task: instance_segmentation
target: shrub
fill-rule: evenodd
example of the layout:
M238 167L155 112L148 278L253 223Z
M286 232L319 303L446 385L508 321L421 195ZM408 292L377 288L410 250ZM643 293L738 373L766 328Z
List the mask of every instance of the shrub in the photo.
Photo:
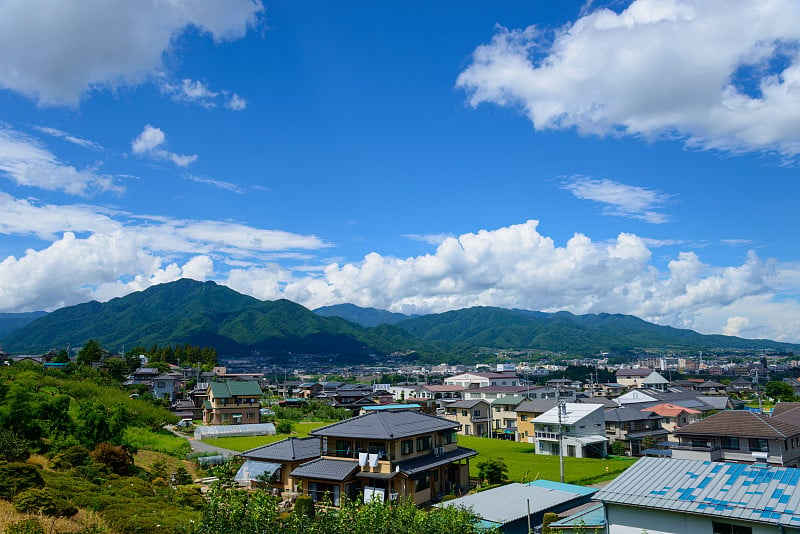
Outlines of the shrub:
M74 445L61 452L52 457L53 466L57 469L65 469L84 465L90 461L90 451L81 445Z
M110 468L113 473L120 475L124 475L128 474L133 463L133 459L130 453L122 447L106 443L101 443L92 451L91 456L93 460Z
M0 427L0 463L13 462L23 462L27 460L29 456L29 442L21 436L12 431Z
M29 518L10 523L5 527L4 534L45 534L45 529L37 519L33 518Z
M76 507L66 500L57 498L47 489L40 489L34 488L25 491L19 494L14 498L13 502L15 510L20 513L36 514L40 514L48 516L71 517L75 515L78 511Z
M558 514L553 512L546 512L543 517L542 534L551 534L552 531L549 527L550 524L558 520L559 518Z
M0 467L0 498L11 499L17 494L32 488L44 487L44 481L38 468L34 465L17 463L10 463Z
M479 471L479 479L489 484L501 484L507 481L508 477L508 467L502 459L489 458L477 464Z
M276 425L276 432L280 434L287 434L291 433L293 428L292 424L290 420L280 420Z
M294 515L305 517L315 517L315 507L314 502L311 496L307 495L299 495L296 500L293 511Z
M626 447L623 441L618 440L611 443L611 452L615 455L624 455L626 451Z

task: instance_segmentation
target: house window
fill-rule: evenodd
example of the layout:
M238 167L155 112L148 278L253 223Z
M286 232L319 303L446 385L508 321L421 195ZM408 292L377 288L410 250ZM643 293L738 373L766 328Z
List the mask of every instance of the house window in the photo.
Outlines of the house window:
M458 442L457 441L457 435L455 431L453 431L444 434L444 444L446 445L450 444Z
M526 415L520 415L520 420L522 421L526 421L528 420L528 416Z
M407 455L413 453L413 440L409 439L410 440L403 440L401 443L401 454L403 455Z
M478 410L473 410L473 416L475 417L479 417L481 416L481 412L478 408Z
M427 489L430 487L430 478L426 475L425 477L415 480L414 490L415 492Z
M417 450L418 452L431 449L432 447L432 436L426 436L424 437L417 438Z
M752 527L746 526L737 525L712 521L713 534L752 534Z
M749 447L751 451L769 452L768 442L767 439L759 438L749 438Z
M739 442L739 438L734 437L725 436L721 438L721 445L723 449L730 450L740 450Z
M165 382L157 382L157 387L160 388L165 388Z
M462 410L462 416L466 417L467 415L468 417L468 410Z

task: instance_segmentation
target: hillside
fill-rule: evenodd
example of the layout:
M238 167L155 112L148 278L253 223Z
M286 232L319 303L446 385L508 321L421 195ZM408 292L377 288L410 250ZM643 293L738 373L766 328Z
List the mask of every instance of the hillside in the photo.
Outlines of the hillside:
M337 353L348 357L359 358L371 352L394 349L395 343L407 348L415 342L402 330L383 329L373 332L337 317L321 317L298 304L286 300L261 301L212 282L199 282L185 279L157 286L103 303L94 301L57 310L11 333L1 340L8 352L41 352L53 347L79 346L91 338L98 339L105 348L122 351L123 345L184 344L216 347L220 354L245 356L255 351L265 354L284 355L289 352L304 353Z
M417 316L411 316L400 313L391 312L374 308L365 308L350 304L337 304L339 305L324 306L313 310L317 315L328 317L340 317L351 322L367 327L372 327L384 324L395 324L399 322Z
M36 312L18 313L0 313L0 338L19 328L23 327L36 319L46 315L48 313L41 311Z
M549 313L488 307L475 307L428 315L399 322L395 325L427 341L455 343L464 346L479 346L501 348L535 349L590 354L602 351L625 351L655 349L692 350L729 349L748 350L768 349L783 350L799 350L800 345L764 340L753 340L721 335L705 335L689 330L653 324L633 316L616 314L598 314L576 315L567 312Z
M245 358L255 352L272 357L285 358L290 353L338 354L346 361L363 361L370 353L385 354L395 351L415 351L443 361L450 355L469 353L477 347L544 350L589 355L603 351L682 350L756 350L760 349L799 350L800 346L766 340L752 340L720 335L704 335L688 330L656 325L628 315L602 314L576 315L567 312L549 313L488 307L476 307L404 319L396 323L367 327L337 316L323 316L288 300L261 301L212 282L180 280L101 303L95 301L60 309L34 320L0 339L0 344L8 352L43 352L49 349L80 346L91 338L98 339L105 348L120 351L124 346L185 344L215 347L221 356ZM398 319L397 314L349 306L327 307L324 313L340 312L351 319L377 321L379 317Z

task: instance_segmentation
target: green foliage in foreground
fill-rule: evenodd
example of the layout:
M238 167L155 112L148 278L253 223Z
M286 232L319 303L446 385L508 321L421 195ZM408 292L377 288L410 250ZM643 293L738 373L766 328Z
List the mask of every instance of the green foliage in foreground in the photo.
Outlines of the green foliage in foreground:
M469 534L481 532L491 532L479 527L473 514L462 508L448 507L425 512L409 502L393 505L375 501L365 504L346 502L339 509L321 506L312 514L281 514L278 506L279 500L263 492L250 493L238 490L216 487L212 491L197 532L205 534L255 534L279 532L283 534L382 534L386 533L421 534Z
M479 455L470 460L470 476L479 478L478 464L488 458L501 459L508 468L508 480L517 482L522 481L527 482L538 479L558 481L560 477L559 468L559 460L557 456L538 455L534 453L534 445L528 443L458 435L459 445L477 450ZM613 479L635 462L636 458L622 457L612 457L604 459L597 459L565 457L565 483L588 484Z

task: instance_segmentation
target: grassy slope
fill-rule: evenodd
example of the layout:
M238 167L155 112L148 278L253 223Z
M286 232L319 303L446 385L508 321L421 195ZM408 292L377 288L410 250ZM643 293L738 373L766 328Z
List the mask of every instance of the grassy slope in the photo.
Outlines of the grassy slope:
M480 454L470 460L470 475L476 478L478 474L477 464L488 458L501 458L509 468L508 477L512 481L543 479L558 481L560 477L558 456L535 455L533 444L468 436L458 436L459 445L477 450ZM612 479L633 463L636 458L616 457L605 459L587 459L566 457L564 461L565 483L589 484Z

